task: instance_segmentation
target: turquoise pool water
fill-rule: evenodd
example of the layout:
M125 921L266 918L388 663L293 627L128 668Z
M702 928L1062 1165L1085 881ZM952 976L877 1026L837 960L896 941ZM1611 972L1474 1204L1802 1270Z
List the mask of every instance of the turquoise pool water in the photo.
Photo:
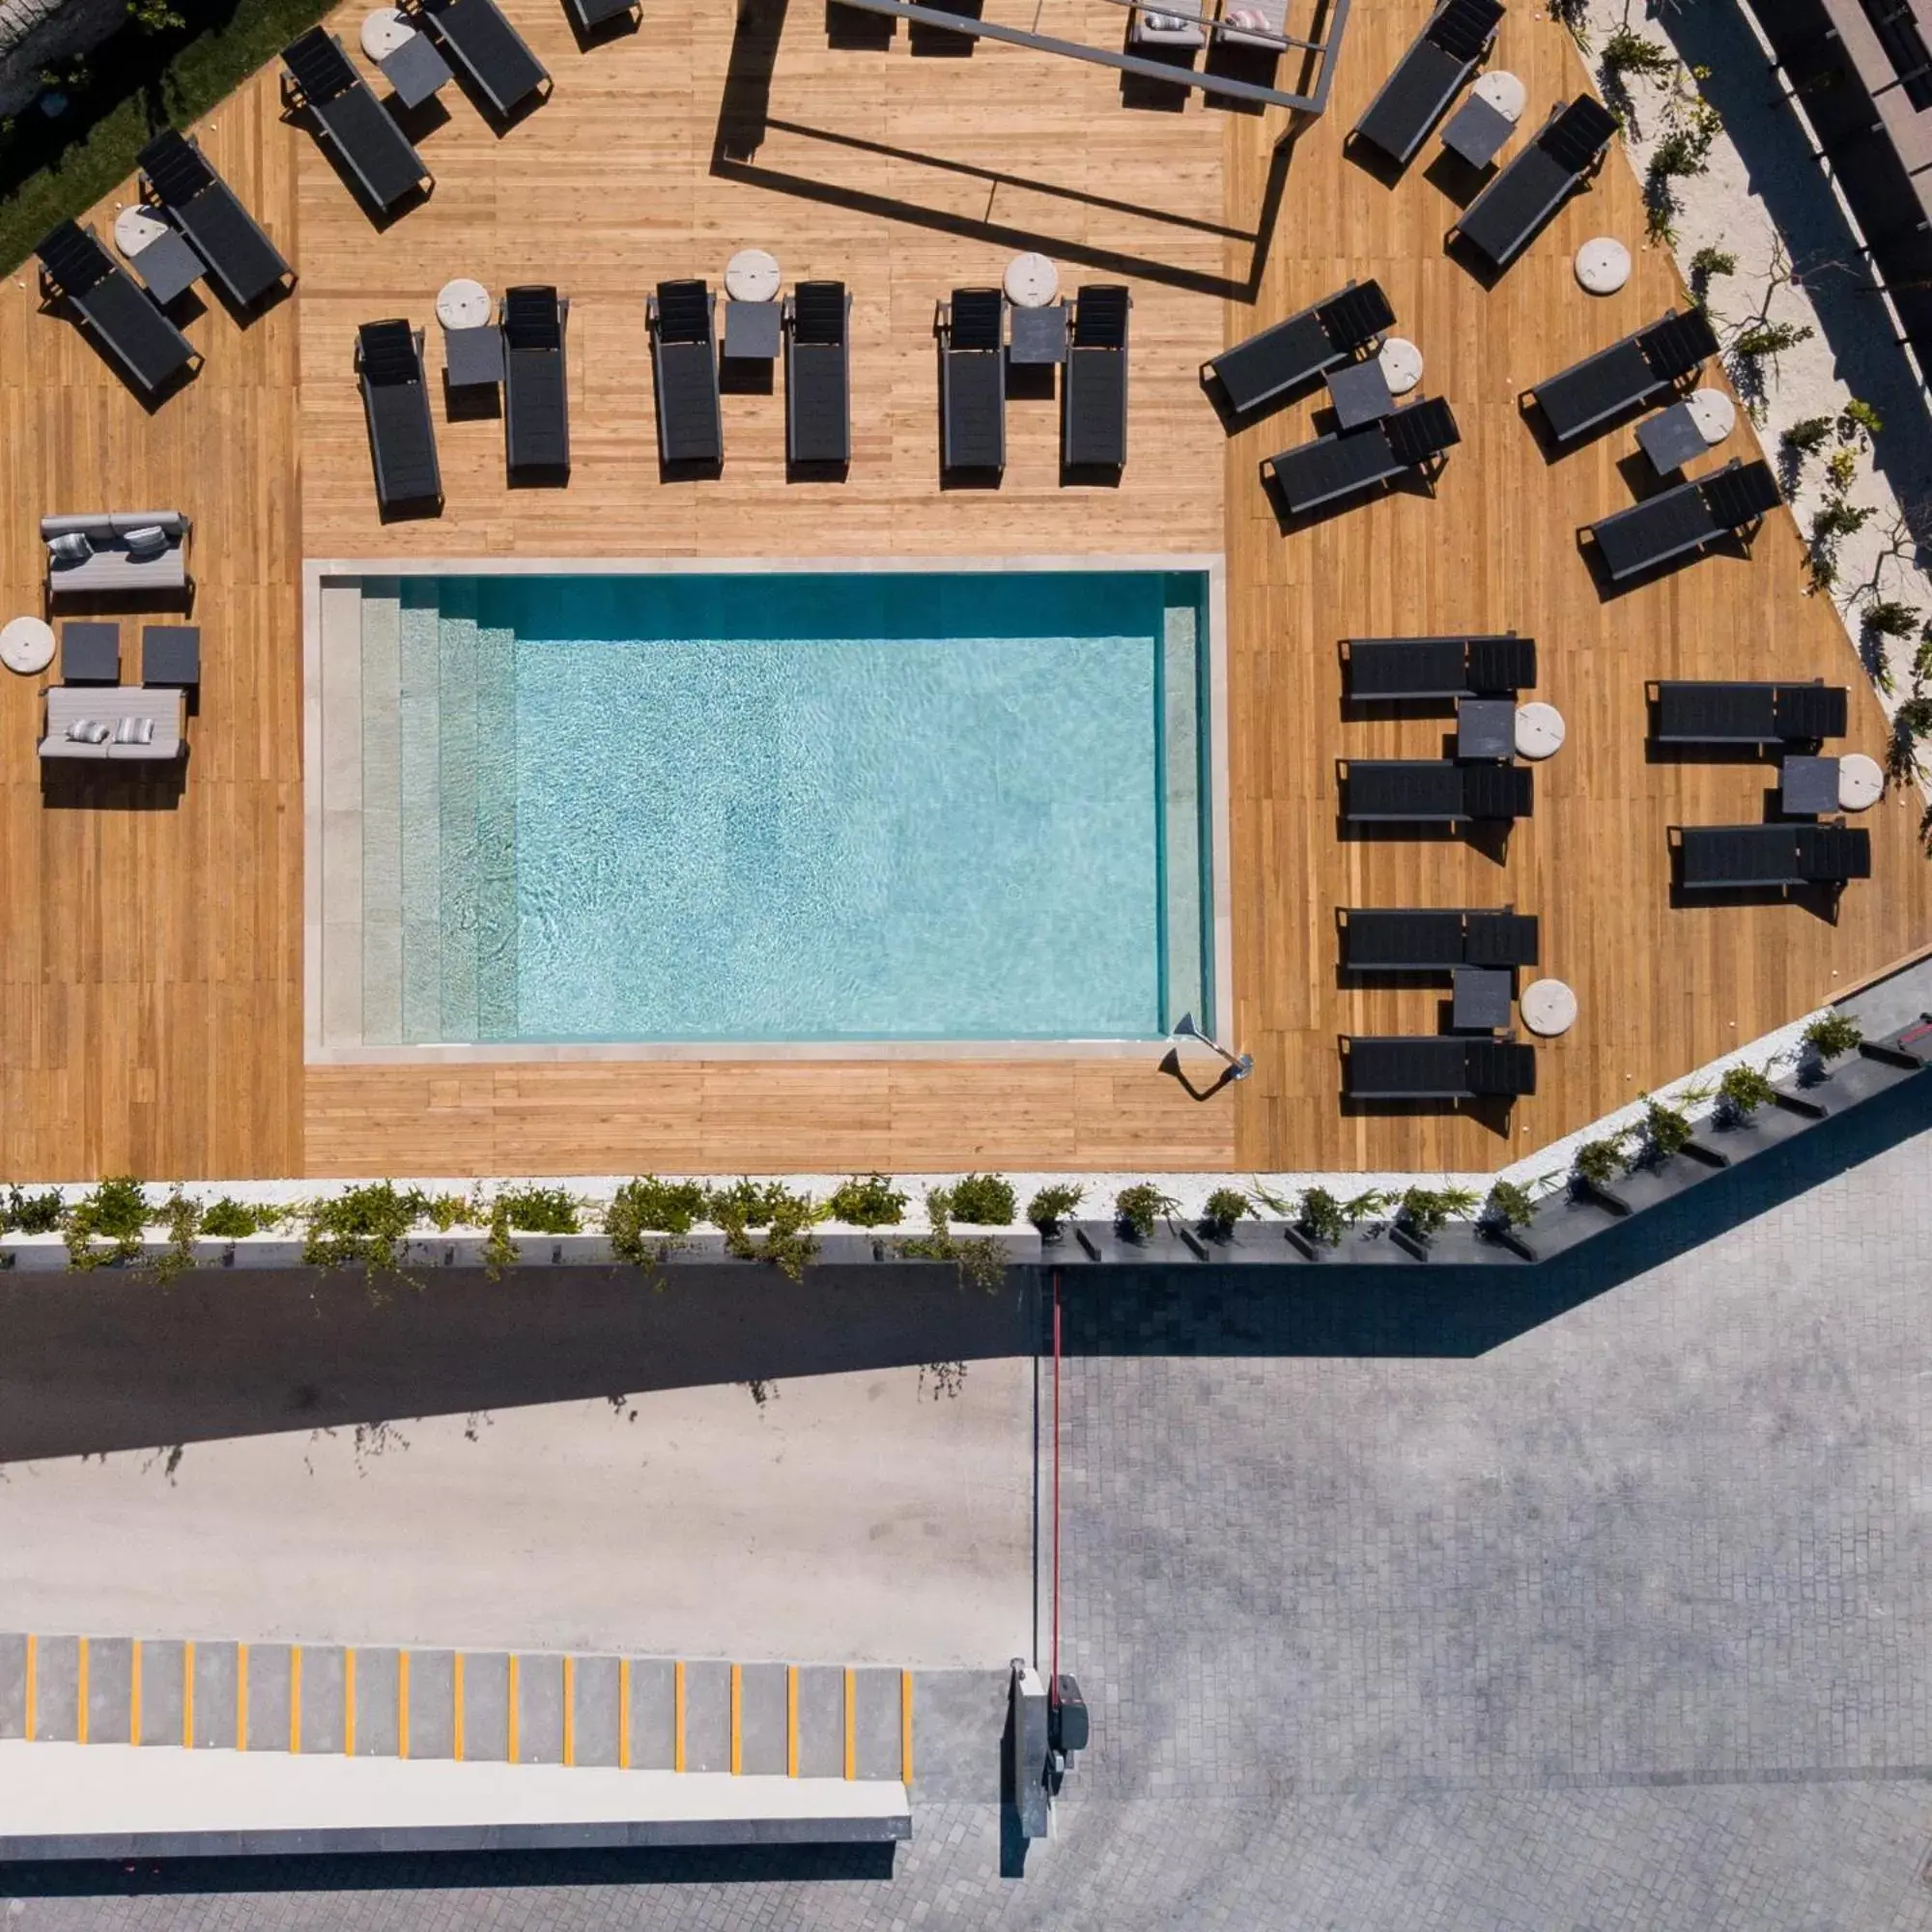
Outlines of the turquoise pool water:
M1181 1009L1208 1007L1205 580L1193 573L920 573L408 579L401 584L397 866L365 863L365 899L393 871L401 895L401 1039L534 1041L1144 1038L1161 1037Z

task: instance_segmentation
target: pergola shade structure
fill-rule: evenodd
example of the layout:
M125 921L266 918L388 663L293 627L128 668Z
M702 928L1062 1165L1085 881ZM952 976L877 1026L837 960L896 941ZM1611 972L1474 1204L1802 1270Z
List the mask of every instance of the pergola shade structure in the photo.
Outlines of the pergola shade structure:
M1256 103L1285 107L1303 119L1324 112L1351 0L1314 0L1306 35L1292 34L1287 27L1288 0L1163 0L1143 7L1134 0L1109 0L1131 14L1160 17L1195 35L1208 56L1198 70L1188 61L1165 59L1062 38L912 0L839 0L839 4L929 29L992 40L1106 67L1151 81ZM1222 69L1236 60L1244 67L1266 61L1270 53L1290 59L1298 71L1298 87L1283 87ZM1050 18L1050 2L1037 17Z

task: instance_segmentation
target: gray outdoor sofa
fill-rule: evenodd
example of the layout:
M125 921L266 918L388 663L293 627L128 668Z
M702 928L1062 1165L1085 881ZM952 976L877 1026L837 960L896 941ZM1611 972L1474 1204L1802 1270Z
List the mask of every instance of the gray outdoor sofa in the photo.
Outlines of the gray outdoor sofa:
M46 729L39 747L40 758L152 762L173 760L182 754L185 695L181 689L155 689L138 686L55 686L46 690ZM135 731L151 720L152 727L144 743Z
M48 552L46 588L50 598L71 595L183 593L191 587L185 557L191 520L178 511L146 511L55 515L41 519L42 541L76 534L86 537L91 553L79 560L66 560ZM157 527L167 539L165 547L152 555L130 553L126 542L130 533Z

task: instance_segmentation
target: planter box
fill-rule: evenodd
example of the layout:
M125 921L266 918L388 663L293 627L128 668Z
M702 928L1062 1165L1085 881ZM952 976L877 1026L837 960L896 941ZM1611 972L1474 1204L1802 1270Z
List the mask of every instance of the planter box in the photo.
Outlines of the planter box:
M1284 1221L1238 1220L1229 1237L1220 1241L1196 1233L1208 1263L1221 1265L1262 1264L1278 1265L1301 1263L1308 1258L1295 1232Z
M1206 1246L1177 1218L1171 1226L1163 1220L1145 1243L1123 1236L1114 1221L1081 1221L1068 1224L1079 1252L1065 1256L1066 1261L1084 1260L1096 1264L1163 1265L1196 1264L1208 1258Z
M69 1268L70 1257L64 1238L59 1235L39 1235L10 1234L0 1238L0 1254L7 1265L21 1271L49 1271Z
M1045 1250L1037 1231L1029 1225L995 1226L955 1222L949 1224L950 1236L959 1244L991 1241L1003 1250L1008 1266L1037 1264L1053 1250ZM876 1261L887 1263L905 1261L913 1264L932 1264L924 1257L900 1255L899 1248L904 1241L929 1239L931 1233L929 1226L909 1224L871 1231Z

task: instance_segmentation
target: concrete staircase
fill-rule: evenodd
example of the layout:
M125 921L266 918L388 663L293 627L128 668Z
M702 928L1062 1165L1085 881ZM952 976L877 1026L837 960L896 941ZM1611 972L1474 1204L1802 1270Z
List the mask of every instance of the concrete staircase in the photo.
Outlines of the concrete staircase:
M0 1740L606 1768L827 1779L912 1781L915 1673L892 1668L593 1655L0 1634ZM976 1685L977 1702L998 1708Z
M516 956L514 639L508 629L480 624L476 582L372 579L330 594L324 620L323 747L326 837L323 851L323 1047L479 1042L514 1037L517 1023Z

